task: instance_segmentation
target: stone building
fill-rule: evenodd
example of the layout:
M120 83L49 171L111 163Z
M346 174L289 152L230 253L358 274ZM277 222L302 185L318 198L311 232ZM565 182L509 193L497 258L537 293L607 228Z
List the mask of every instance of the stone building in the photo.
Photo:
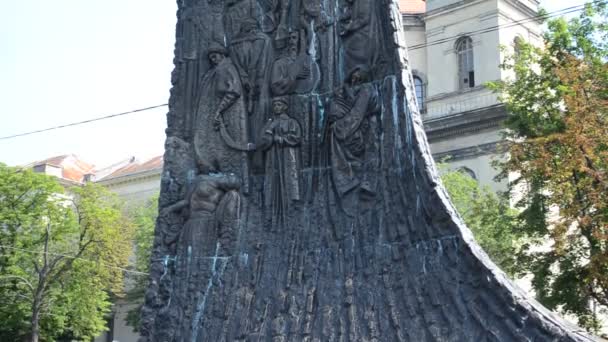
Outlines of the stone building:
M500 46L512 51L519 38L537 45L541 43L541 23L537 20L539 0L421 0L401 0L400 4L419 103L422 110L425 129L436 161L447 160L451 167L461 169L495 190L504 190L505 185L493 182L496 172L491 166L491 161L497 154L497 144L501 141L500 123L506 116L505 106L497 101L497 96L483 85L487 82L505 79L511 75L498 67L505 57Z

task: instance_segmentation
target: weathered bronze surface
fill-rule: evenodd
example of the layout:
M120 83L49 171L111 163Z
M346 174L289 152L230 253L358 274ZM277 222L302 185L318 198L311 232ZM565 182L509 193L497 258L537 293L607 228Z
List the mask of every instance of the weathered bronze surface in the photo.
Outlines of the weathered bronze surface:
M591 341L579 328L568 326L522 294L479 248L449 202L438 180L416 105L399 12L395 0L179 0L176 52L160 204L151 268L150 283L142 313L142 342L301 341L335 342L384 341Z

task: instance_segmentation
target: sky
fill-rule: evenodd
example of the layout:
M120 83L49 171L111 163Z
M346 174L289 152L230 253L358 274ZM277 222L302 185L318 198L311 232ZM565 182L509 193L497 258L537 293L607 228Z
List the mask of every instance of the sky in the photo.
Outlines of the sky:
M169 98L170 76L173 66L173 52L177 6L175 0L21 0L0 2L0 137L16 134L167 103ZM133 156L143 160L162 154L164 145L167 107L93 123L11 139L0 140L0 162L10 165L21 165L63 154L74 154L84 161L103 167ZM584 3L584 0L543 0L540 4L550 12Z

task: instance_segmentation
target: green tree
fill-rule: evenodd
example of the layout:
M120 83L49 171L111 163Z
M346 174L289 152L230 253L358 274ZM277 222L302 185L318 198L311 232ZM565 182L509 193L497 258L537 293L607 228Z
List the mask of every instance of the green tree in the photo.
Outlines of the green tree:
M128 290L127 299L130 302L137 305L127 313L127 323L134 328L134 331L138 331L140 322L140 313L143 302L144 296L148 283L148 275L149 271L151 254L154 238L154 234L158 212L158 201L159 197L158 194L148 200L142 205L135 207L130 211L130 215L136 227L135 240L135 268L139 273L132 275L133 287Z
M105 329L105 317L111 308L110 296L120 294L123 286L123 270L131 253L132 226L122 213L120 202L102 187L91 184L70 188L66 192L56 179L27 170L16 169L0 164L0 323L0 341L54 341L59 338L69 337L77 339L92 338Z
M606 3L597 1L587 5L584 12L577 18L567 21L563 18L548 21L542 49L520 40L517 54L508 55L502 67L515 75L512 80L490 84L491 88L500 93L509 113L506 123L509 159L501 163L502 176L517 175L511 186L522 197L517 206L521 209L522 227L526 235L543 243L528 246L518 265L520 272L532 274L533 286L539 300L549 308L576 315L580 325L597 332L599 325L595 308L608 309L608 122L607 117L608 77L607 18Z
M494 193L487 187L480 186L478 182L467 174L457 170L448 170L444 164L441 168L441 179L454 205L467 225L473 233L477 241L492 260L511 276L515 275L516 269L516 257L522 245L522 236L518 234L517 223L517 212L509 206L508 200Z

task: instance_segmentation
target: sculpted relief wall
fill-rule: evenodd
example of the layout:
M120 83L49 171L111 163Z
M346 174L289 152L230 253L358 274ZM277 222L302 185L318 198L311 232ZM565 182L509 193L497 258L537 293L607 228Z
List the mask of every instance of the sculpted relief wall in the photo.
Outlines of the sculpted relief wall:
M396 2L389 0L179 0L177 38L160 205L149 285L142 314L142 341L270 341L275 342L298 341L582 341L588 339L575 328L567 327L536 304L527 301L477 247L453 210L438 182L418 115Z

